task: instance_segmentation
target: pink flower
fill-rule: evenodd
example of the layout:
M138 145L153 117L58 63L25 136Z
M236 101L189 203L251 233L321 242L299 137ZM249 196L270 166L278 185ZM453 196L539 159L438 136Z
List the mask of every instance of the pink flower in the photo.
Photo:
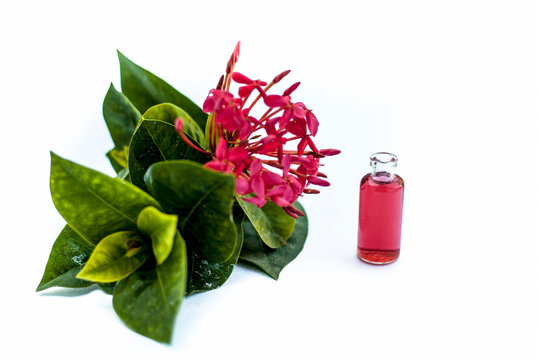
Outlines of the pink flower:
M324 149L319 151L312 139L318 132L319 122L314 114L303 102L292 102L291 95L298 87L299 82L293 84L281 95L268 93L271 88L289 74L290 70L280 73L268 84L261 80L254 80L243 74L233 71L239 55L239 42L227 64L225 75L221 77L216 89L211 89L202 109L209 114L209 144L212 160L205 164L208 169L233 174L236 178L236 192L245 201L261 207L270 201L283 208L286 213L295 218L304 214L292 205L303 194L317 194L319 190L306 187L311 185L320 186L329 186L326 176L318 170L322 158L339 154L339 149ZM251 114L252 110L262 97L266 109L257 118ZM195 147L183 134L181 118L176 123L178 132L190 146ZM239 85L237 97L230 92L230 86L233 81ZM256 98L248 105L248 100L255 91Z

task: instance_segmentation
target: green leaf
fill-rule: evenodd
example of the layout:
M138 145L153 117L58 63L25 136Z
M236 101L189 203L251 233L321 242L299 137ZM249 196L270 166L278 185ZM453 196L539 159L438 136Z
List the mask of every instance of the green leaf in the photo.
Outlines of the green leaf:
M149 253L143 251L144 242L140 235L136 232L130 231L123 231L114 233L106 237L97 244L86 264L76 278L91 281L102 282L106 283L118 281L128 276L140 267L149 256Z
M224 284L231 274L237 262L242 247L243 237L242 222L245 216L240 208L239 212L235 211L234 221L237 228L237 240L236 247L233 254L230 259L223 263L218 263L210 261L201 257L195 252L191 252L189 278L187 289L187 295L191 294L211 290L219 287Z
M237 197L238 202L242 208L255 229L266 245L272 248L277 248L283 246L292 233L295 222L294 218L285 213L282 208L276 205L272 202L268 202L261 208L259 208L255 205L247 202Z
M140 212L137 221L137 226L140 232L148 236L152 241L152 248L157 262L160 266L166 259L172 250L178 220L178 216L165 214L153 207L147 207Z
M143 120L136 129L130 144L129 166L132 183L142 189L147 190L144 180L144 175L150 166L157 162L168 160L187 159L203 163L209 161L210 157L196 151L186 144L178 134L173 125L159 120Z
M213 262L224 262L231 258L236 247L237 234L232 215L234 184L233 176L213 171L205 168L201 165L193 162L182 160L177 160L153 164L145 175L145 181L151 194L160 202L167 213L178 214L180 223L179 228L187 243L189 248L194 251L203 258Z
M130 182L130 178L129 169L125 168L121 170L120 170L117 175L117 178L123 180L127 182Z
M111 178L103 174L72 162L51 153L51 178L50 183L53 202L60 213L72 228L83 237L94 244L109 234L120 231L137 230L136 219L141 210L148 206L161 207L158 203L150 196L135 186L122 180Z
M212 122L210 121L211 119L212 114L209 114L207 120L205 128L204 137L204 142L208 147L206 150L210 149L210 145L209 147L210 141L210 135L211 137L210 131L210 127ZM217 131L216 131L214 135L214 143L218 144L217 143L219 139L219 135Z
M111 82L110 87L105 97L103 105L103 115L116 149L120 150L129 145L130 139L141 116L139 112L126 96L116 90Z
M170 103L165 103L156 105L147 110L143 115L143 119L154 120L160 120L175 126L177 118L182 118L183 126L183 132L194 142L205 150L208 150L207 145L207 141L205 140L205 136L199 125L182 109Z
M123 170L128 168L128 161L129 147L125 146L122 150L115 149L111 149L106 155L110 162L114 170L118 173Z
M83 238L68 225L66 225L57 238L52 248L42 279L36 290L41 291L52 287L81 288L88 287L95 283L79 279L76 277L90 256L96 245ZM98 283L99 286L107 293L111 294L115 284L113 283L106 284Z
M296 258L298 254L302 251L308 232L308 221L306 216L302 217L298 217L292 234L288 240L285 246L276 249L272 249L266 246L250 222L246 219L243 223L244 237L244 241L241 253L239 259L244 262L248 263L257 267L273 278L277 280L282 269ZM304 208L297 202L293 205L305 213Z
M117 314L126 325L134 331L157 341L170 343L173 331L176 315L185 293L187 278L187 265L186 246L180 234L176 232L174 244L171 254L161 266L152 261L148 261L133 274L117 283L113 297L113 306Z
M197 105L170 85L158 77L134 63L118 51L118 55L120 64L122 91L142 113L154 105L165 103L172 103L185 110L195 121L201 129L205 128L207 116Z
M68 225L66 225L57 238L53 246L41 281L36 291L41 291L51 287L56 287L80 288L89 286L93 283L76 278L77 274L84 265L94 249L95 244L81 236Z
M106 293L110 295L113 295L116 284L115 282L111 283L98 283L98 284L102 290Z

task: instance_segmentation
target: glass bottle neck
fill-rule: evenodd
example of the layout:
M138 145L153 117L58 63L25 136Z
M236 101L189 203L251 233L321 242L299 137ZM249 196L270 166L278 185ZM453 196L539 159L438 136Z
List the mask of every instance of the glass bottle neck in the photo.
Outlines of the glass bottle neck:
M370 158L370 163L372 167L372 171L371 175L374 180L380 182L385 182L383 183L392 182L395 178L395 169L397 165L398 160L396 156L390 153L384 152L380 152L373 154Z

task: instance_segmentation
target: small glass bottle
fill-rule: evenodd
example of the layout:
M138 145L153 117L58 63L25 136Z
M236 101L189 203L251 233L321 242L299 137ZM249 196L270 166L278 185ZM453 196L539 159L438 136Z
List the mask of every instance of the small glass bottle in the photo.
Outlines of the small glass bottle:
M377 152L370 157L370 163L372 167L372 172L365 175L362 179L360 185L359 216L359 224L357 254L362 261L372 264L382 265L391 263L397 260L400 252L404 183L403 179L398 175L394 173L398 160L395 155L384 152Z

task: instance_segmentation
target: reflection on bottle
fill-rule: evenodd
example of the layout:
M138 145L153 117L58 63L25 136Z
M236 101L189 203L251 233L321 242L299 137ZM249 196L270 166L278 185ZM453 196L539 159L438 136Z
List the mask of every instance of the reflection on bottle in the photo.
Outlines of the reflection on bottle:
M359 258L367 263L380 265L392 263L398 258L400 251L404 182L400 176L394 173L398 160L395 155L383 152L373 154L370 158L372 169L371 173L365 175L362 179L360 185L359 219L358 242L357 253Z

